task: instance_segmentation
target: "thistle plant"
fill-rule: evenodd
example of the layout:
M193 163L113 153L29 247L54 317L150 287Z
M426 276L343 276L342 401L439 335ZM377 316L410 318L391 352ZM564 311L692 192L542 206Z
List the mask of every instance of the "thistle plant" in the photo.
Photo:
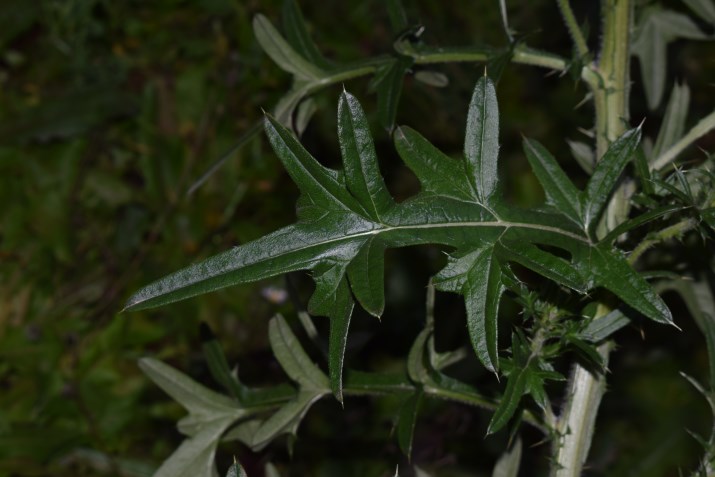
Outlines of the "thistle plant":
M661 294L668 289L680 293L707 340L712 385L715 380L715 319L710 274L697 275L680 264L658 264L657 248L692 235L710 242L715 224L715 199L710 155L685 169L673 166L678 160L692 158L690 145L715 127L715 111L685 132L689 93L686 85L674 85L657 138L645 138L640 124L630 124L630 56L639 58L648 105L658 108L667 89L664 66L667 43L676 38L707 40L709 34L688 16L653 5L636 9L632 1L602 0L600 49L592 52L567 0L556 1L575 47L572 59L533 49L510 30L505 3L499 2L508 44L503 47L433 47L421 41L422 26L409 24L399 1L386 2L397 35L393 55L340 64L327 60L312 41L300 10L292 0L285 5L283 35L261 14L253 20L256 39L275 63L293 77L293 86L249 136L261 130L300 192L296 223L168 275L134 293L125 305L128 311L157 307L216 290L298 271L308 271L316 287L300 320L310 336L315 336L313 316L330 319L326 367L313 362L284 316L274 316L269 325L269 345L291 383L258 390L246 385L230 367L217 340L205 328L204 351L211 374L226 393L212 391L158 360L144 357L139 364L148 376L190 412L178 429L188 437L156 473L156 477L215 475L214 455L219 442L238 441L258 451L283 434L298 435L298 426L317 400L333 398L347 407L353 395L396 396L402 403L395 431L400 448L409 457L415 424L425 399L454 400L492 414L486 435L506 430L513 436L493 475L517 476L521 454L520 425L535 427L551 445L551 476L581 476L588 453L617 331L641 315L651 326L679 328ZM523 155L544 191L546 203L536 208L519 208L505 201L499 171L499 107L496 80L508 61L575 75L586 85L595 115L592 144L576 159L590 177L583 188L578 188L553 155L535 138L523 138ZM386 249L435 244L447 253L447 263L427 285L427 320L405 359L403 372L367 372L352 370L344 355L355 307L379 318L385 310L384 256ZM395 122L403 79L417 65L470 61L486 65L468 103L462 157L451 157L433 145L423 133ZM445 317L434 315L435 290L462 295L466 310L464 329L473 353L502 389L498 400L486 395L472 382L456 379L447 368L467 355L462 349L438 353L434 343L434 330ZM378 122L392 137L398 156L420 181L420 193L398 203L386 188L378 163L371 127L358 97L349 92L349 79L370 75L378 98ZM337 135L343 167L330 169L301 144L299 137L316 108L310 95L340 83L345 85L337 104ZM505 295L523 310L510 329L499 329L500 304ZM701 24L715 24L715 9L711 1L685 1ZM696 475L710 475L715 437L702 438L705 454ZM442 83L442 75L421 71L423 81ZM711 404L713 391L689 377ZM524 274L543 278L548 286L535 286ZM569 374L558 371L563 360L572 362Z

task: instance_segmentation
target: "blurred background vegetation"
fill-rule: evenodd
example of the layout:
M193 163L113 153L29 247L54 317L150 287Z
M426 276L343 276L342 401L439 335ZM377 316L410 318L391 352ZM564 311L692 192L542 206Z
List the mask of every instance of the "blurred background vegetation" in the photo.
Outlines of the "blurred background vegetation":
M310 284L301 273L291 278L297 300L284 300L285 280L239 287L148 312L119 315L124 299L140 286L192 262L292 222L297 191L260 135L227 159L221 169L190 195L188 191L288 89L290 79L261 52L251 30L252 16L261 12L280 25L280 0L125 0L3 0L0 4L0 440L0 476L149 476L182 440L173 424L184 412L142 375L135 363L140 356L156 356L215 389L202 358L198 327L207 321L247 381L258 384L284 380L267 347L267 319L279 310L292 319ZM704 433L710 424L705 403L677 372L681 370L704 380L707 362L704 341L679 303L670 296L682 334L649 325L619 332L620 348L614 356L591 463L593 476L676 476L678 467L692 468L700 453L686 429ZM387 475L397 462L407 468L391 433L397 403L386 400L349 399L344 410L328 398L311 410L291 454L277 444L256 455L236 444L220 449L219 460L226 465L234 453L247 465L250 475L262 475L263 462L273 461L284 475ZM572 79L523 66L507 66L499 84L503 176L512 201L522 205L535 205L544 198L520 151L520 134L540 139L581 183L587 178L571 158L565 139L588 140L579 130L591 127L592 113L587 105L576 109L586 90ZM397 367L424 320L424 285L444 260L439 250L419 248L388 253L388 307L381 323L358 314L347 363L361 369ZM505 435L483 439L489 415L454 404L428 402L417 425L413 462L440 475L485 475L504 446ZM347 61L390 52L393 39L383 1L366 0L343 2L299 1L317 42L329 58ZM460 151L469 94L484 66L468 64L439 67L451 84L440 90L407 78L396 122L417 129L447 153ZM425 42L436 45L505 44L496 2L452 2L406 0L410 18L426 25ZM682 42L670 47L668 81L684 80L693 88L692 119L713 109L713 44ZM535 46L570 56L570 43L553 1L538 0L510 6L511 23ZM319 109L304 135L304 144L325 164L339 163L335 125L338 86L316 96ZM398 160L386 131L373 128L388 186L399 201L418 190L417 181ZM446 348L464 341L463 309L459 299L440 294L437 303L438 338ZM634 122L647 116L645 131L656 131L663 111L647 112L641 89L632 95ZM375 118L375 96L369 93L367 79L345 84ZM547 444L527 451L526 476L546 468ZM573 2L580 18L589 18L594 44L598 37L597 2ZM462 374L499 392L476 364L467 362ZM713 134L699 144L713 151ZM505 314L518 311L505 304Z

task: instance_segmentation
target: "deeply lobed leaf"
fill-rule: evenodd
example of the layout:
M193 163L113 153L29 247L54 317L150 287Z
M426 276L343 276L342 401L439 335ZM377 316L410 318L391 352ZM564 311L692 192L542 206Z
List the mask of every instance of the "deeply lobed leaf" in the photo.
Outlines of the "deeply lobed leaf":
M301 191L297 223L191 266L151 284L130 297L126 308L132 310L154 307L232 285L253 281L297 270L310 270L317 285L308 307L312 314L328 316L331 320L329 351L330 387L341 400L343 356L355 298L369 313L379 317L384 309L384 252L386 248L438 243L453 249L448 265L435 277L437 287L464 295L468 313L468 328L473 346L482 363L493 372L499 369L497 318L505 263L514 261L580 294L600 285L616 294L627 304L657 322L672 322L669 310L653 290L608 243L595 244L584 229L592 229L620 175L638 143L640 129L631 130L616 141L596 167L585 192L578 193L546 150L533 141L524 145L550 200L562 215L517 209L502 203L497 193L498 115L494 86L488 77L479 79L470 105L464 159L452 159L435 148L419 134L404 126L395 132L395 145L400 155L419 178L423 191L407 201L395 204L382 179L365 114L356 99L346 92L341 95L338 116L343 171L323 167L299 142L291 132L272 117L266 116L265 128L270 144ZM563 250L568 259L553 255L545 245Z

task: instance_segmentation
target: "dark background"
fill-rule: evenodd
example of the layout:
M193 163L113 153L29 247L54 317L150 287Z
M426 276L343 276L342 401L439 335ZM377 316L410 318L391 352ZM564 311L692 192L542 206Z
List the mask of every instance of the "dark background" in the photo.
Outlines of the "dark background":
M290 87L290 78L262 53L252 34L251 19L259 11L280 26L280 0L204 1L1 0L0 17L0 476L147 476L182 440L173 423L185 412L143 376L135 363L139 357L153 355L214 388L201 354L198 325L207 321L248 383L261 384L285 380L267 348L266 322L278 310L294 321L294 307L270 302L262 293L267 286L286 287L283 278L237 287L149 312L118 314L127 296L150 281L207 256L252 239L293 221L296 190L262 135L248 143L191 196L186 191ZM703 339L676 297L668 296L682 332L641 322L619 332L591 458L589 475L664 476L694 468L701 450L686 428L707 435L711 423L703 398L677 373L682 370L705 382L708 362ZM255 455L238 444L219 448L222 472L234 453L248 465L249 475L262 475L263 462L273 461L284 475L389 476L399 462L404 475L412 475L390 432L399 402L388 399L349 399L344 411L330 398L313 407L302 426L291 459L282 441ZM587 178L571 157L565 139L589 141L579 130L591 128L594 115L588 104L574 109L587 92L581 83L531 67L508 65L498 85L501 120L501 179L510 201L525 206L541 203L544 197L521 152L521 134L543 142L580 184ZM358 312L348 354L348 365L360 369L395 369L424 322L424 292L428 277L445 262L439 249L412 248L387 252L387 308L381 323ZM504 433L484 439L489 413L456 405L427 401L417 425L413 462L438 475L487 475L506 442ZM435 67L449 78L450 86L438 90L407 77L396 121L417 129L448 154L459 154L469 95L484 65L464 64ZM393 37L382 1L300 2L319 47L332 60L347 61L390 52ZM410 18L427 26L423 39L432 45L504 44L497 2L448 2L406 1ZM713 44L676 42L669 48L668 83L684 79L692 88L691 124L713 109ZM509 6L511 24L531 45L570 57L571 45L554 2L542 0ZM376 97L368 92L367 78L345 83L368 111L388 187L399 201L415 193L420 186L394 153L388 134L376 125ZM335 114L340 85L316 95L319 110L302 138L307 148L326 165L339 164ZM438 345L448 349L464 343L464 310L458 296L437 295ZM548 467L548 444L538 443L539 435L525 428L526 455L522 475L536 475ZM633 124L646 117L645 134L656 135L663 109L648 113L634 62ZM591 45L598 43L597 2L573 2L579 19L589 19ZM461 371L493 396L501 389L471 361ZM309 295L310 281L301 273L292 277L303 300ZM698 143L712 151L713 134ZM505 315L519 311L505 302Z

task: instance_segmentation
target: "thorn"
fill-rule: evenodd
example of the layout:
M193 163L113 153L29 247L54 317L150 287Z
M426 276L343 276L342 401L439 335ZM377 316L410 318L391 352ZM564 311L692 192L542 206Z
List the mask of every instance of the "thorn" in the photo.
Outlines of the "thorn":
M483 76L484 77L486 78L488 76L487 73L487 67L485 64Z
M641 129L644 123L645 123L646 117L644 117L641 121L639 125L638 124L637 129Z
M347 94L346 87L345 89L345 85L346 84L342 83L342 87L343 93Z
M268 114L263 107L260 107L261 110L264 116L267 116Z

